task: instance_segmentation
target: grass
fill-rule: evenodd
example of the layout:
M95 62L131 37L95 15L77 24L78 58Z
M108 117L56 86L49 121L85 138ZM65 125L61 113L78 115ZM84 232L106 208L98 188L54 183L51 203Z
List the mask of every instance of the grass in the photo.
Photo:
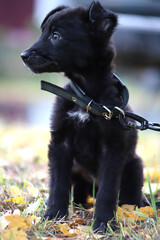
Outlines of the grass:
M1 168L0 181L2 194L0 194L0 215L8 214L9 209L12 208L13 215L15 210L20 210L20 214L26 218L30 216L40 219L43 215L46 207L45 204L45 200L48 195L48 190L46 187L48 183L47 156L47 147L49 140L49 135L48 128L39 127L15 126L6 126L1 123L0 128L1 133L0 136L1 145L0 152L0 164ZM128 236L128 239L154 239L158 236L160 227L159 216L159 212L156 208L155 203L155 198L159 197L159 186L155 195L152 189L152 184L158 184L159 172L157 169L159 162L160 151L156 144L159 138L158 133L147 132L149 133L141 133L138 146L137 151L144 159L144 163L147 167L147 174L145 174L145 182L149 187L151 202L155 213L155 217L146 216L146 221L142 220L131 222L130 223L123 220L118 220L118 230L114 233L110 227L108 227L108 231L104 237L91 232L91 227L93 223L93 209L85 209L80 206L71 205L72 208L70 220L66 221L46 222L41 222L38 220L32 221L33 223L32 227L27 232L28 239L43 239L48 236L52 239L64 238L71 239L76 236L76 239L86 239L90 236L90 239L122 239ZM7 205L3 202L10 197L10 187L14 185L18 186L26 202L25 206L22 204L15 204L12 202ZM27 188L27 181L32 182L34 189L29 191ZM95 204L95 186L93 182L93 208ZM137 211L138 217L146 215ZM38 190L38 195L34 196L35 190ZM148 148L152 142L152 148L148 149ZM150 168L156 170L150 172ZM28 208L31 213L28 216ZM147 175L151 176L149 181ZM153 161L156 157L157 161ZM79 221L78 224L74 222Z

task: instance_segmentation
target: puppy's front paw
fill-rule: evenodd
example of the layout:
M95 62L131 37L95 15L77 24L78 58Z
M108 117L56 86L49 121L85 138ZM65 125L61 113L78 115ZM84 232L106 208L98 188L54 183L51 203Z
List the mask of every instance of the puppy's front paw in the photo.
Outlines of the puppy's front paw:
M67 210L61 211L55 211L54 207L53 210L49 209L48 208L44 215L43 219L45 220L46 219L50 220L55 219L66 217L67 217L68 213L68 211Z
M106 233L107 225L105 222L95 221L95 223L93 225L93 231L94 233L105 234Z
M44 215L43 218L44 222L47 218L47 220L51 220L56 218L56 215L50 211L48 210L47 210Z
M99 220L95 220L95 223L93 225L93 231L94 233L105 234L108 228L107 223L108 222L104 222ZM115 231L117 230L117 224L115 220L113 220L109 222L109 225L112 230Z

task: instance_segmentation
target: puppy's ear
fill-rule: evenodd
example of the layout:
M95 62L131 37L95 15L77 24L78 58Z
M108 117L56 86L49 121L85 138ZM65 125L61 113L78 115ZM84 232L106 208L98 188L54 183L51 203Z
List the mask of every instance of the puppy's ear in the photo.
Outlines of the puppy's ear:
M95 28L97 28L97 30L107 31L112 29L112 30L116 27L117 23L117 15L112 12L111 11L107 9L107 10L104 9L99 2L92 2L92 3L89 8L89 19L91 23L95 25Z
M51 16L57 12L59 12L66 8L69 8L65 6L61 6L59 7L58 7L49 12L45 18L44 19L41 25L41 28L42 30L45 24L49 18Z

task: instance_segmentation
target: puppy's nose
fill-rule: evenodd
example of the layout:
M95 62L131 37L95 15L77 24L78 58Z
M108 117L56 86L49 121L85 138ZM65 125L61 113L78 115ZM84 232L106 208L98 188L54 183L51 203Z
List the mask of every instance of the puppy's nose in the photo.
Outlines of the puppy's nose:
M30 56L35 54L35 50L29 51L30 50L26 50L21 53L21 57L23 60L27 60Z
M29 52L26 50L21 53L21 57L24 61L25 60L29 58Z

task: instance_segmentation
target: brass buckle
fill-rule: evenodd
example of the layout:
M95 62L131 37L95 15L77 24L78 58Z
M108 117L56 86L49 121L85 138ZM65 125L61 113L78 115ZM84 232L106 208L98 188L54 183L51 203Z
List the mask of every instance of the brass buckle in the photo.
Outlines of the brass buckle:
M93 101L94 100L91 100L86 107L87 112L91 110L93 108L90 106Z
M106 120L110 120L112 117L112 113L110 109L105 106L102 107L108 112L103 112L102 115Z

